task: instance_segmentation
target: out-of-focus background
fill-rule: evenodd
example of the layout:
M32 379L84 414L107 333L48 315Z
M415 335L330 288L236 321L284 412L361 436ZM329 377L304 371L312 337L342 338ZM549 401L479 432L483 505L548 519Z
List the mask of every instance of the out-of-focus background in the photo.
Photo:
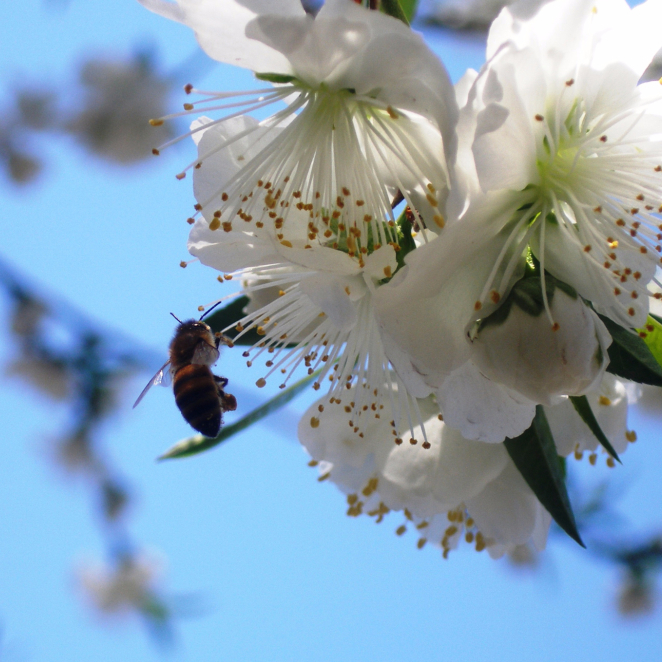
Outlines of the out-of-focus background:
M160 464L154 458L191 432L166 389L154 389L135 411L130 406L148 379L164 363L174 319L197 316L197 307L233 290L196 263L182 270L193 200L190 181L174 177L196 154L188 138L154 157L150 148L187 130L186 118L151 129L146 119L181 108L188 81L207 89L252 89L251 74L209 61L198 48L190 30L149 13L134 0L28 0L0 5L0 194L1 205L0 288L0 419L3 431L0 477L0 658L1 662L144 661L168 656L173 660L395 660L410 659L545 661L655 659L662 654L662 623L654 568L662 527L662 447L660 435L661 396L650 392L631 413L629 425L639 436L614 470L603 462L570 461L571 488L589 551L553 531L546 554L494 561L466 545L444 560L436 547L417 548L414 532L396 536L399 519L347 518L344 498L332 485L319 483L296 439L296 422L313 396L306 393L284 410L204 455ZM483 61L485 21L498 2L427 2L416 24L456 79ZM225 350L218 367L246 413L270 395L255 388L238 350Z

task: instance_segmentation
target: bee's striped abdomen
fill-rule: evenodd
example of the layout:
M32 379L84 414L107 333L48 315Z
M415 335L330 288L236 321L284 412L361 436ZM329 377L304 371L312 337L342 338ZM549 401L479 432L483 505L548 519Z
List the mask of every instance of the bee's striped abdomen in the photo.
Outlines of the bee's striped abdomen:
M192 427L208 437L215 437L219 432L222 420L221 406L216 383L209 367L203 365L189 364L176 371L173 380L173 387L176 403L185 419Z

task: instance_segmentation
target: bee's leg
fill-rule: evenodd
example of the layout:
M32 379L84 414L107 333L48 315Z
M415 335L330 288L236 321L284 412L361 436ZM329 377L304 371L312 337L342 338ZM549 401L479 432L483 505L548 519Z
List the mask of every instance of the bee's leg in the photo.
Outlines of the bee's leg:
M222 409L223 412L230 411L235 411L237 407L236 397L224 391L225 386L228 384L228 378L213 375L216 385Z
M221 405L223 412L231 411L235 411L237 408L237 402L235 397L231 394L223 392L224 393L220 394Z

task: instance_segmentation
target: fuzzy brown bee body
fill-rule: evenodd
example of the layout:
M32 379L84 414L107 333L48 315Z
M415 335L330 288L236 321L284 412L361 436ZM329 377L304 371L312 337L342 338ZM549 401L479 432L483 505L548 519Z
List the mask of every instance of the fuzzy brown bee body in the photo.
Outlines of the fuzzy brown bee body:
M235 397L223 390L228 384L228 379L214 375L209 367L218 361L219 354L218 347L221 342L231 342L220 334L214 335L210 327L200 320L190 320L179 323L169 347L170 359L147 385L135 403L134 408L139 403L152 385L166 382L171 375L176 403L185 420L196 430L209 437L217 436L222 425L224 412L236 410L237 405Z

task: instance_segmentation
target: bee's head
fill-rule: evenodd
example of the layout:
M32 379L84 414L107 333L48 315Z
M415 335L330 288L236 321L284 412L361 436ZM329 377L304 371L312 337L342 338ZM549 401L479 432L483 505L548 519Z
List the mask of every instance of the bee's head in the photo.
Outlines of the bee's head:
M210 327L206 323L195 319L192 319L181 322L177 330L179 332L211 332Z

